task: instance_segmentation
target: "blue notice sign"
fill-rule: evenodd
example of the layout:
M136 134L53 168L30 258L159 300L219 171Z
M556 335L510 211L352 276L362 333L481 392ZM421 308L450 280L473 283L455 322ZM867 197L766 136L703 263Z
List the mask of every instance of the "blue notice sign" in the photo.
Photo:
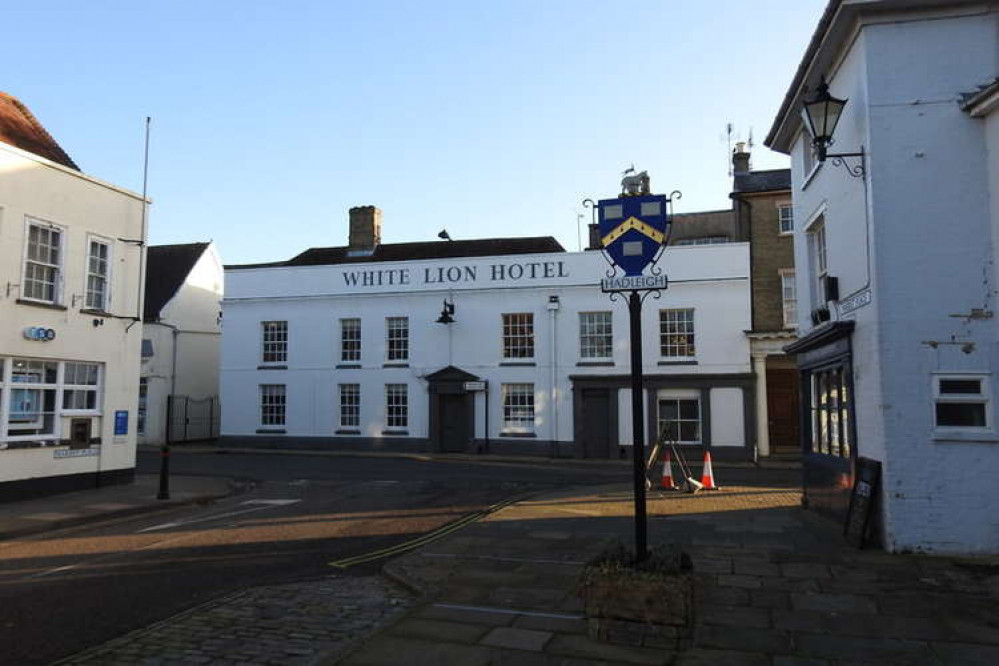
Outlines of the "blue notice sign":
M128 435L128 416L129 414L127 410L119 410L115 412L114 427L114 435Z

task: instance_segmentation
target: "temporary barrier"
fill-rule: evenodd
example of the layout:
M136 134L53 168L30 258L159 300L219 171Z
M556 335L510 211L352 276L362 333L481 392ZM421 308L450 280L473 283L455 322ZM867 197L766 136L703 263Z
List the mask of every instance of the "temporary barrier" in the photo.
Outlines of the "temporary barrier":
M713 473L710 451L705 450L701 483L705 489L717 489L714 478Z
M661 489L675 489L675 486L672 474L672 469L671 454L669 450L665 450L665 455L661 480Z

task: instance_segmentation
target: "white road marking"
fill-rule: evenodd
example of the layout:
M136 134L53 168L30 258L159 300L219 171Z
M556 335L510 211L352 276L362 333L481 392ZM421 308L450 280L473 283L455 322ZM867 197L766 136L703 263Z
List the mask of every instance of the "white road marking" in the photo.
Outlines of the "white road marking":
M32 575L31 578L37 578L45 576L50 574L57 573L76 568L77 565L68 565L59 567Z
M522 615L526 616L559 619L584 619L583 615L553 613L512 609L488 607L472 606L442 603L434 603L432 607L444 608L454 610L461 610L471 612L486 612L511 615Z
M285 506L302 501L298 499L273 499L271 500L251 500L242 502L243 505L256 505L251 508L219 514L216 514L188 520L171 522L152 526L135 531L137 533L143 533L161 530L180 526L187 525L254 512L272 508L279 506Z

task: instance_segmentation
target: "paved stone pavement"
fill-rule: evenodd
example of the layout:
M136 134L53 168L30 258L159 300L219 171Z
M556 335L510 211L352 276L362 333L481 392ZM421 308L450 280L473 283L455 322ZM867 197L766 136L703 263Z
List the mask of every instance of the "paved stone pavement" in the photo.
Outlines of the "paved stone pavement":
M245 489L246 484L238 483L226 478L174 475L170 479L170 500L158 500L159 476L152 474L137 474L134 483L115 485L46 497L0 504L0 540L42 532L65 527L73 527L89 522L153 511L222 497Z
M631 495L623 489L565 492L516 504L448 539L390 562L385 572L426 592L423 602L344 661L351 666L478 664L630 664L807 666L833 664L999 664L999 561L894 555L845 547L838 526L800 509L800 494L789 490L732 487L699 495L657 494L650 499L650 542L677 540L691 553L696 571L695 626L691 648L679 651L612 645L590 640L573 585L581 564L618 537L632 543Z
M845 547L839 527L800 509L800 492L778 488L729 487L696 495L652 493L649 502L650 542L678 540L692 556L696 572L695 625L691 648L679 651L615 645L590 640L574 583L582 564L616 539L633 542L632 496L624 486L551 492L511 505L446 537L386 563L383 578L338 575L318 581L252 589L211 603L66 660L65 664L346 664L350 666L399 665L561 665L627 664L812 666L850 664L999 664L999 560L894 555ZM421 596L407 596L393 581Z
M273 664L303 666L336 659L379 625L401 614L413 598L393 584L377 576L358 577L342 575L321 580L254 588L219 599L59 662L68 666L94 666L125 665L164 666L200 664L224 666Z

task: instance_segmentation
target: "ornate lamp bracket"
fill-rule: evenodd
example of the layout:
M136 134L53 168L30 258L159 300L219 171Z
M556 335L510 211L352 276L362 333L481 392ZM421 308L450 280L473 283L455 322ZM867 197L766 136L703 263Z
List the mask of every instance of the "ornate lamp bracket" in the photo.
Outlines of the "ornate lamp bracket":
M843 166L848 173L853 177L862 178L866 176L866 155L862 146L860 152L850 153L827 153L825 156L830 159L834 166ZM852 165L845 160L848 158L853 158L857 160L856 164Z

